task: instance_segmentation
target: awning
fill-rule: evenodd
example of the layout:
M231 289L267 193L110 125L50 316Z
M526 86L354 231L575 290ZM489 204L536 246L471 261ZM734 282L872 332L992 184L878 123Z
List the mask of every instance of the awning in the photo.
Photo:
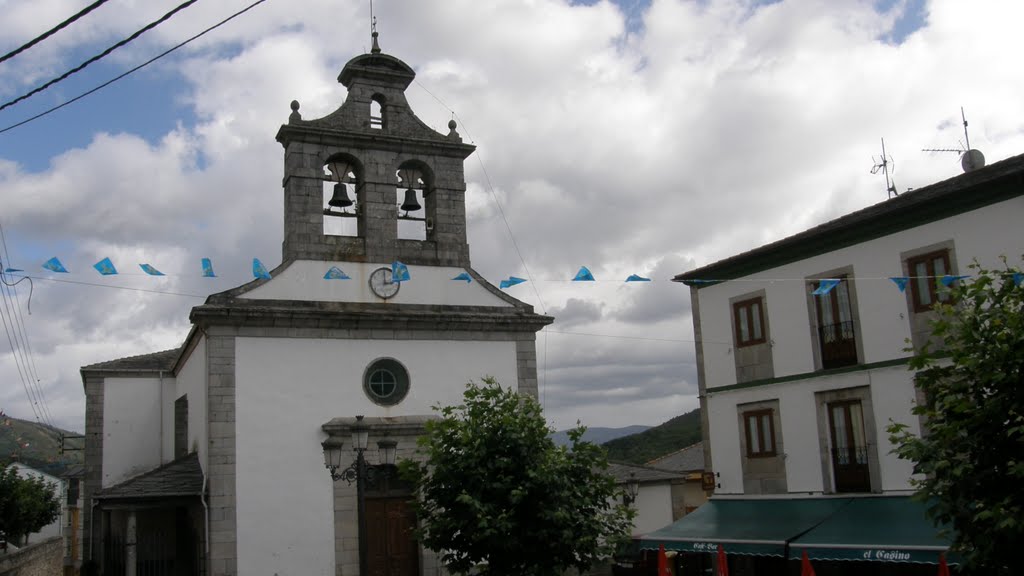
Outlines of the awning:
M939 563L939 554L946 551L951 542L938 536L939 531L926 516L925 505L904 496L854 498L820 524L790 542L791 557L799 557L802 550L806 550L810 559L827 560L864 560L890 562ZM957 563L955 558L947 556L947 563Z
M713 499L671 525L640 537L640 548L645 549L656 549L663 544L667 550L686 552L715 552L721 544L729 554L763 555L786 557L786 545L788 541L822 522L850 500L845 498L759 499Z

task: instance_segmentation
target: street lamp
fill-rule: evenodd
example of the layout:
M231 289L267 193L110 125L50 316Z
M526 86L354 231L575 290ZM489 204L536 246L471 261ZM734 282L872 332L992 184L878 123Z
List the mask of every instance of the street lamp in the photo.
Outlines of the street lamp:
M360 576L368 576L368 539L366 533L365 502L365 488L367 480L374 482L389 477L395 463L397 448L397 442L385 439L377 442L382 461L379 465L367 464L364 454L368 446L369 429L363 422L364 415L358 415L352 428L351 438L356 458L347 468L338 473L341 464L343 442L330 437L321 444L324 450L325 466L329 471L333 482L343 479L350 485L355 481L357 489L357 506Z
M625 506L629 507L635 502L639 491L639 482L636 477L635 473L631 473L629 479L626 484L626 491L623 495L623 502Z

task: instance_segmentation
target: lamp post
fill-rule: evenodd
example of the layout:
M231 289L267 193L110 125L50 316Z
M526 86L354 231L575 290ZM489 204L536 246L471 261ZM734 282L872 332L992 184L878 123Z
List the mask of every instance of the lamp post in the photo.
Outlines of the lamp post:
M626 491L623 495L623 502L625 506L629 507L635 502L639 491L639 482L636 478L635 473L631 473L629 479L626 484Z
M367 464L365 456L369 438L369 429L363 422L364 415L358 415L351 431L353 449L356 453L356 459L346 468L338 473L341 463L343 442L330 438L323 442L325 466L329 471L333 482L343 479L350 485L355 482L357 490L357 509L360 576L368 576L368 539L366 533L365 500L365 489L367 480L374 482L389 476L394 465L397 449L397 442L390 440L380 440L377 447L382 455L382 463L378 465Z

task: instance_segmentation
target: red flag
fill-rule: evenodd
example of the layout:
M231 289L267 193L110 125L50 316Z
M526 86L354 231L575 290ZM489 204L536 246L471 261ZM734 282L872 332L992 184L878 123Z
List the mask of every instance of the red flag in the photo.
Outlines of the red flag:
M816 576L813 568L811 564L808 555L805 549L802 553L802 559L801 576Z
M938 572L938 576L950 576L950 572L948 566L946 562L945 555L940 553L939 565Z
M718 552L717 559L718 567L717 576L729 576L729 572L728 567L724 546L718 545Z

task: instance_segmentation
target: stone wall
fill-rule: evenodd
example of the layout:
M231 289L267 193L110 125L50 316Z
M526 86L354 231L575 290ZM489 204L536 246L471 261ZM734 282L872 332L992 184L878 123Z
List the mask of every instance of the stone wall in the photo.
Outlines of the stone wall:
M0 555L0 576L57 576L62 573L63 559L63 542L60 536L51 538L40 543L30 545L19 550Z

